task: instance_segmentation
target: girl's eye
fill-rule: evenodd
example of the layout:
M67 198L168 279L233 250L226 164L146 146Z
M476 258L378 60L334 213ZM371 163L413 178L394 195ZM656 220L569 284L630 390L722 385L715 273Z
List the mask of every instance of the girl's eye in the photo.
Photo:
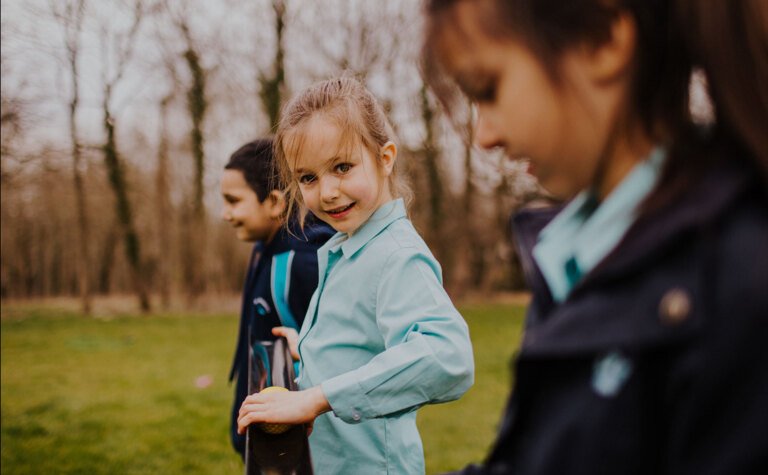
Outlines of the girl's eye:
M337 164L335 168L338 173L347 173L352 167L352 165L348 163L339 163L341 164Z
M474 100L480 103L491 103L495 100L496 94L496 90L494 86L490 86L482 89L478 91L474 94Z
M315 176L310 174L305 174L307 175L301 175L298 180L300 184L302 184L306 185L311 183L315 180Z
M482 103L491 103L495 101L497 91L496 86L498 81L496 75L492 74L480 74L460 79L459 85L464 92L473 102Z
M496 97L496 86L494 80L487 80L472 87L466 88L465 92L472 101L479 103L492 103Z

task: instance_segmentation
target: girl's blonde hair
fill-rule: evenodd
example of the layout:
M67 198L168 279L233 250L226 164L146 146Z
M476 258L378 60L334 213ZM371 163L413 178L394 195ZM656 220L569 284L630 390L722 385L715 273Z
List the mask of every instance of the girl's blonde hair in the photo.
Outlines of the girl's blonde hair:
M303 134L298 129L306 125L311 117L320 114L329 119L341 130L342 137L339 146L348 150L357 145L361 145L378 159L382 148L387 142L395 142L394 131L383 109L371 92L356 79L349 77L341 77L315 83L307 88L287 103L283 108L274 141L274 148L278 170L288 201L288 216L292 215L296 208L304 205L297 182L292 175L289 159L300 155ZM395 198L403 198L407 206L411 202L412 192L403 173L399 160L395 160L394 168L388 178L389 189ZM303 212L300 221L303 226Z

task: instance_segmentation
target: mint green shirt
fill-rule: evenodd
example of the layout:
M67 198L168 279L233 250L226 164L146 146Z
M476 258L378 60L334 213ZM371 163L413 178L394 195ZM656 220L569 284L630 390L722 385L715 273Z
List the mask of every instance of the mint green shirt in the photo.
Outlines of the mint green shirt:
M547 283L555 301L563 302L580 278L591 270L616 247L637 217L639 206L652 190L658 181L665 156L664 148L656 147L648 158L637 164L623 180L601 203L597 203L591 190L581 191L542 231L532 253Z
M422 443L416 426L416 409L425 404L458 399L473 383L474 363L467 325L443 289L440 266L407 218L402 199L384 204L353 236L338 233L318 250L319 285L310 303L299 337L300 368L298 382L301 390L320 385L333 411L319 416L309 439L315 474L417 474L425 471Z

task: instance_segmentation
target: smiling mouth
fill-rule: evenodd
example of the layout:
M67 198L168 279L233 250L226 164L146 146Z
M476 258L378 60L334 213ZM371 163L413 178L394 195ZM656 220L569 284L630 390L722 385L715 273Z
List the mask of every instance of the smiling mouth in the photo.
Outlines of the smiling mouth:
M342 217L346 215L356 203L354 201L348 205L341 207L324 211L330 216L337 219Z

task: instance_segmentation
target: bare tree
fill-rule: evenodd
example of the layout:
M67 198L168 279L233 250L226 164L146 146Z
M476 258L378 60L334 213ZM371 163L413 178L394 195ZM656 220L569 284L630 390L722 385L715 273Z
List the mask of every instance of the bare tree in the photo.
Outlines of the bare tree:
M193 206L195 215L204 218L205 213L204 202L204 182L205 160L203 126L208 105L206 94L207 73L201 63L200 54L192 38L187 23L182 23L180 27L186 41L186 49L184 57L191 76L191 82L187 91L187 106L192 125L190 136L194 162L195 177L194 181Z
M361 79L382 102L396 129L401 159L414 185L413 220L442 264L447 285L453 295L476 288L498 288L509 277L496 272L515 256L505 254L507 217L517 203L523 180L511 173L499 181L500 174L498 158L459 144L436 101L418 78L416 44L421 33L416 1L367 2L356 0L225 0L226 8L203 1L138 0L130 1L49 0L29 3L29 19L43 20L24 31L24 21L3 22L2 167L2 295L79 294L90 281L90 293L135 291L148 309L150 281L166 307L177 287L189 295L234 289L240 281L238 262L248 251L233 240L229 229L213 222L211 181L227 149L273 127L290 89L344 71ZM64 86L69 115L50 114L54 85ZM105 55L103 63L89 56L100 40ZM64 74L52 79L47 68L55 62ZM88 3L81 37L77 15ZM89 282L82 281L82 267L91 265ZM50 38L50 25L64 32ZM151 189L128 186L141 180ZM152 80L136 80L141 73L150 74ZM244 40L244 33L266 41ZM95 104L98 117L86 113ZM62 19L51 18L52 10L61 13ZM103 159L105 166L85 166ZM103 64L104 72L88 69ZM38 219L45 211L51 219ZM465 111L456 120L463 123Z
M454 229L454 234L456 238L452 251L454 258L452 295L458 298L464 295L466 291L473 287L476 278L473 272L478 254L482 255L482 248L477 241L477 207L478 199L475 178L473 154L473 148L470 140L464 140L463 173L464 187L460 196L461 202L460 208L464 217L462 225ZM464 133L470 138L472 134L472 120L471 109L468 109L468 118L464 121L465 125Z
M428 211L427 215L429 236L433 242L438 259L446 259L446 250L442 239L439 239L444 222L443 202L445 196L442 172L439 162L441 156L435 133L436 111L430 100L426 85L423 85L420 91L420 99L421 115L425 132L422 148L426 170L428 189L427 207Z
M9 94L3 89L0 98L0 125L2 132L0 135L0 178L4 192L11 178L11 172L7 167L6 162L13 158L17 159L14 141L23 133L24 127L24 110L23 100L18 97Z
M109 37L106 29L102 31L103 46L109 44L110 39L116 42L115 61L115 71L109 71L109 57L105 48L104 53L103 85L104 84L102 105L103 117L102 125L107 139L102 148L110 184L115 196L116 213L123 235L124 249L130 270L131 278L142 312L150 311L150 300L144 273L140 242L134 221L133 213L128 194L128 187L116 140L115 121L111 106L113 92L122 79L133 52L135 39L144 15L142 3L138 1L134 7L132 25L124 38Z
M91 239L85 187L82 170L84 163L78 131L77 115L80 102L79 79L79 70L78 63L80 51L81 37L86 6L85 0L70 0L64 3L51 1L50 6L55 18L59 21L62 27L72 89L68 106L69 129L71 144L72 166L72 173L76 202L78 238L78 249L77 270L82 312L86 315L91 315L92 299L89 272L91 265L89 245Z
M402 49L404 33L402 26L407 23L408 3L394 1L388 2L362 2L354 0L335 0L335 2L315 2L304 6L306 19L313 27L303 29L304 39L313 50L312 61L336 74L340 71L346 71L366 82L372 73L383 73L391 71L395 62L403 60L407 53ZM311 75L323 75L327 72L316 69L308 72ZM316 28L319 23L323 28Z
M12 81L3 79L0 83L0 176L3 192L7 191L17 168L21 168L31 160L20 148L20 143L27 130L37 124L32 124L30 120L31 114L29 101L23 84L12 85ZM0 74L4 79L12 76L14 72L9 65L9 54L7 48L1 48L0 53ZM10 39L12 29L4 22L0 31L0 41L5 45Z
M201 56L185 18L177 22L185 42L184 60L191 77L186 96L188 113L191 121L190 140L192 151L194 176L190 215L190 219L184 221L186 226L183 264L185 273L188 277L187 284L187 295L191 303L206 291L206 258L207 232L206 211L204 201L205 156L203 127L208 107L206 92L207 72L201 63Z
M169 149L168 110L174 97L174 93L171 89L160 101L160 127L157 157L157 168L155 177L157 210L157 225L159 236L159 255L157 273L162 307L168 309L170 305L170 274L168 258L171 251L171 237L169 224L171 220L170 185L169 168Z
M285 15L286 10L284 0L273 0L272 4L275 15L276 46L274 60L271 67L271 72L267 74L263 72L259 73L258 81L260 86L259 96L265 110L269 118L270 130L274 131L277 126L285 88L284 41Z

